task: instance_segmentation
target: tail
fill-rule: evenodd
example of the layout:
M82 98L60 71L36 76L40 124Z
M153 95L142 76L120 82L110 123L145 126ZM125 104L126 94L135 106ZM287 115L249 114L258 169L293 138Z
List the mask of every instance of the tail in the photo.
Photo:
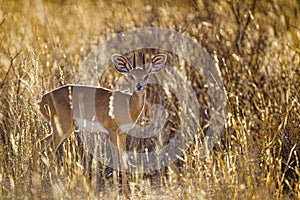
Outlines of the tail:
M39 111L42 115L42 116L45 120L49 122L50 120L50 111L46 97L44 96L41 101L37 103L37 106Z
M45 121L50 122L50 110L48 104L47 99L44 95L41 101L36 103L36 104L41 115L44 119ZM37 143L38 146L40 146L40 152L42 152L47 151L47 150L53 139L52 136L52 134L49 134L44 137L45 138L40 139Z

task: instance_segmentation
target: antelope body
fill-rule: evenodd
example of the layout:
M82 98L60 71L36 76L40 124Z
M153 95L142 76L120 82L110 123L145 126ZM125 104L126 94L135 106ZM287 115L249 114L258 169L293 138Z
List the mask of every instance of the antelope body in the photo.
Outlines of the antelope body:
M125 94L119 91L112 91L102 88L92 87L86 86L66 85L50 92L44 95L41 102L39 103L41 112L45 119L51 123L52 131L52 137L48 139L52 146L53 151L56 151L60 145L74 130L75 125L88 131L99 131L108 134L112 134L117 131L121 133L127 131L132 127L142 111L144 106L144 93L134 91L132 95Z
M135 124L143 110L145 103L145 91L144 87L148 80L150 74L160 71L164 66L167 57L163 54L155 55L146 67L145 63L145 59L143 55L143 67L136 67L136 61L134 55L133 65L129 62L127 58L116 53L112 57L112 61L116 69L120 72L128 75L134 86L132 95L119 91L113 91L105 88L74 85L67 85L54 90L44 95L39 103L41 115L51 124L52 130L52 134L44 139L50 144L54 153L65 139L74 131L75 125L88 131L98 131L106 133L109 137L111 142L117 146L121 162L122 172L122 190L125 198L129 198L127 188L127 181L125 171L124 155L126 150L126 139L127 133ZM113 164L117 166L117 155L113 154Z

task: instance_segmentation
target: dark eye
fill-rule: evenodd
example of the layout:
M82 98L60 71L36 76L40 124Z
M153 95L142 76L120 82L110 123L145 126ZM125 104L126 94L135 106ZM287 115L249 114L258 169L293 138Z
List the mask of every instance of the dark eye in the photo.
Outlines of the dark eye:
M131 74L129 74L129 77L131 81L134 81L135 79L135 77Z
M147 75L145 76L144 77L144 81L148 81L149 80L149 76Z

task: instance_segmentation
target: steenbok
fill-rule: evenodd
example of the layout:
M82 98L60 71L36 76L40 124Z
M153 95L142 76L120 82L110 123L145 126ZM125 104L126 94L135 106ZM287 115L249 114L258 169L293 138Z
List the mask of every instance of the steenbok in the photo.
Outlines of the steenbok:
M83 127L88 131L98 131L106 133L109 136L111 143L117 146L118 152L113 152L113 161L114 167L116 170L120 159L122 175L122 191L125 198L129 198L127 187L127 180L125 171L127 167L126 144L127 133L135 124L143 111L145 104L145 85L149 79L149 75L161 71L166 63L167 56L163 54L159 54L153 57L146 67L144 54L141 68L136 66L135 55L133 61L132 65L126 57L115 53L112 57L112 61L116 69L120 72L128 75L133 85L133 93L131 94L120 91L115 91L104 88L98 87L71 85L67 85L54 90L44 95L39 103L40 111L44 118L51 124L52 134L44 139L48 145L50 145L54 154L63 141L75 130L75 127Z

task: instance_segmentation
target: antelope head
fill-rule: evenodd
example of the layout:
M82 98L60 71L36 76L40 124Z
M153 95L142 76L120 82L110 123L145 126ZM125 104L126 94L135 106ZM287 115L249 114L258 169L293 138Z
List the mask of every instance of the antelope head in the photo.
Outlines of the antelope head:
M116 69L120 72L124 74L127 74L130 80L133 85L133 91L139 93L143 93L144 91L145 85L148 81L151 74L158 72L162 70L166 61L167 57L165 54L159 54L153 57L150 61L147 66L146 66L144 53L143 55L142 53L142 66L137 68L136 63L136 58L134 54L133 60L133 64L130 63L127 58L119 54L115 54L113 55L112 56L112 62L113 62Z

